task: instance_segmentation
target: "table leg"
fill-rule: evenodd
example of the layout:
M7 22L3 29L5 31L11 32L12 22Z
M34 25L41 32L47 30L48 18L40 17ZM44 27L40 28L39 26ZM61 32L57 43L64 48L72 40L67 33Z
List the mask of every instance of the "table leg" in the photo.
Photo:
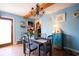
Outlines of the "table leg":
M50 45L50 52L49 53L51 57L52 55L52 45Z
M40 43L39 45L39 57L40 55Z

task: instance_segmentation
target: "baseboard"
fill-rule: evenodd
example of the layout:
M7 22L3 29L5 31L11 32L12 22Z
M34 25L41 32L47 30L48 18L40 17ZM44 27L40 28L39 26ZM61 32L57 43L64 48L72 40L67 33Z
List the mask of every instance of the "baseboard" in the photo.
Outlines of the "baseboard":
M11 43L5 43L7 44L2 44L1 43L0 48L12 45Z
M22 44L22 41L17 41L17 44Z
M79 50L71 49L73 48L64 47L64 49L72 51L74 54L74 55L79 56Z
M12 44L14 45L18 44L16 43L16 42Z
M52 46L52 48L57 49L63 49L60 47L56 46Z

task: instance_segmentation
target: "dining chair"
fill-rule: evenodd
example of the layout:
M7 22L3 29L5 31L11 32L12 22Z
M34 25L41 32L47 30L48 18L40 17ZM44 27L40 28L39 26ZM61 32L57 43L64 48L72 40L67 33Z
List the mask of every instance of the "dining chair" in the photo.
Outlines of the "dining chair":
M28 48L29 52L29 57L31 53L31 52L35 51L37 48L37 46L32 42L30 41L32 40L30 40L28 35L22 37L23 41L23 51L24 55L26 55L26 51Z
M40 49L43 53L43 55L47 55L49 53L50 56L52 53L52 43L51 39L47 38L47 43L46 43L40 47Z

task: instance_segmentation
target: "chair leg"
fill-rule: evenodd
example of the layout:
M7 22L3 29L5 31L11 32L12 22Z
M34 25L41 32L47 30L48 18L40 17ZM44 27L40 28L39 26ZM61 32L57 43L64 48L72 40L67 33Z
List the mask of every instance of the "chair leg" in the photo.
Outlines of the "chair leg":
M25 46L27 45L23 44L23 52L25 57L26 55L26 47Z
M30 53L29 51L29 55L30 57Z
M26 56L26 53L23 55Z

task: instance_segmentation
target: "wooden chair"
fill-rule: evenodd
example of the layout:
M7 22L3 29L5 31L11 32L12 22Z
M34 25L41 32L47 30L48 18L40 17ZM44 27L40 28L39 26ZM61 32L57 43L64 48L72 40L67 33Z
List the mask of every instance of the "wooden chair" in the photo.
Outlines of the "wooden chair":
M23 51L24 55L26 55L26 51L28 48L29 52L29 56L30 56L31 52L35 51L37 48L37 46L32 42L31 41L28 36L27 34L26 36L24 36L22 37L23 41Z
M47 55L49 52L50 57L52 53L52 45L51 41L52 43L51 39L47 39L47 43L41 46L40 50L43 52L43 55Z

